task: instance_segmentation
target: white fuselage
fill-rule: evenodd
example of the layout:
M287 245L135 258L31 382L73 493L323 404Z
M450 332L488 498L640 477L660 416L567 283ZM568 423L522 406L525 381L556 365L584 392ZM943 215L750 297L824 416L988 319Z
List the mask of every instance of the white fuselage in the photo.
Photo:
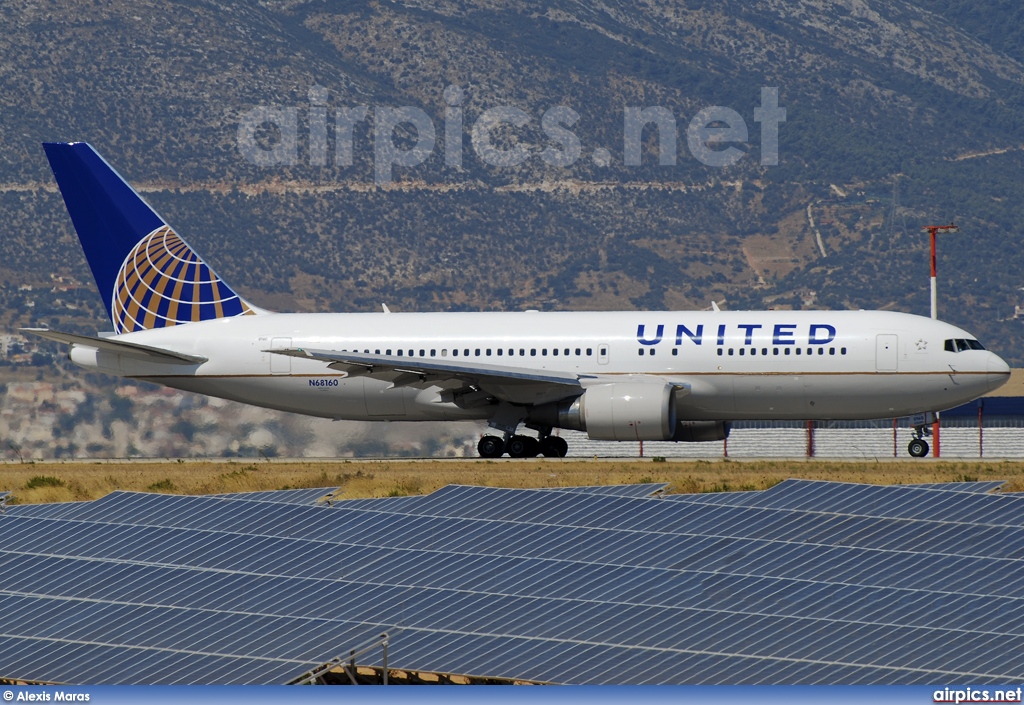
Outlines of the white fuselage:
M76 345L71 360L85 367L260 406L328 418L358 420L446 420L491 418L494 406L460 407L441 393L457 381L393 387L387 377L354 376L328 368L325 362L271 354L272 348L314 348L587 374L582 386L642 376L688 385L690 392L676 407L680 420L789 419L861 419L893 417L946 409L970 401L1005 383L1010 372L1005 362L987 350L946 351L944 341L974 337L947 323L907 314L873 311L608 312L263 314L213 320L125 334L117 339L208 358L198 365L152 363Z

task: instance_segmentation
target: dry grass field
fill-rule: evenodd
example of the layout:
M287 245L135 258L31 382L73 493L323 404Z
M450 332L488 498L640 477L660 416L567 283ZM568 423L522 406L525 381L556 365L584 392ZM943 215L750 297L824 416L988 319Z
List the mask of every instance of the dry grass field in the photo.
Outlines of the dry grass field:
M915 462L815 461L757 461L553 460L512 460L490 461L471 459L465 460L257 461L102 461L14 463L0 464L0 491L12 490L15 504L96 499L116 490L195 494L341 486L344 498L426 494L450 483L520 488L660 482L671 482L670 492L687 493L766 489L789 477L880 484L898 484L1007 479L1006 491L1024 491L1024 461L965 462L920 460Z

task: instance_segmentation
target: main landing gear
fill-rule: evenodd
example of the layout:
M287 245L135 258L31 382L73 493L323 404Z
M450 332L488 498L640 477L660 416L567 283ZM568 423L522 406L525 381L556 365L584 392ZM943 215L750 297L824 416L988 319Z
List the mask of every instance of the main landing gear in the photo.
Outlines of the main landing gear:
M564 439L556 436L550 436L550 432L538 438L524 435L509 435L507 439L491 435L486 435L481 438L478 444L478 451L481 457L488 458L498 458L507 452L510 457L517 458L537 457L538 455L561 458L567 456L568 446Z

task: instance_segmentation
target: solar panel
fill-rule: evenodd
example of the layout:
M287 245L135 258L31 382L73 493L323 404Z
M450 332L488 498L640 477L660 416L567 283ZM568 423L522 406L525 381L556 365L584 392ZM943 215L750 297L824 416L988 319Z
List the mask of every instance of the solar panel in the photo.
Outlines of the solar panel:
M639 483L641 484L598 486L589 486L538 488L542 491L550 491L630 497L650 497L664 491L671 483Z
M275 502L119 492L56 516L0 516L0 613L6 616L0 644L0 677L83 682L283 682L384 630L400 630L391 641L391 667L554 682L709 683L910 683L948 680L1007 681L1024 677L1024 529L1011 520L1016 501L992 504L994 496L903 488L908 494L883 496L889 513L912 513L904 504L921 494L937 512L929 518L867 515L871 488L822 483L798 485L757 501L787 506L732 506L575 492L450 486L425 497L338 501L333 509ZM947 519L981 513L988 524ZM957 493L953 504L935 500Z
M761 501L768 497L773 497L801 491L806 481L789 479L764 490L735 492L719 491L697 494L671 494L663 495L663 499L671 501L702 502L719 504L747 505ZM1003 480L990 481L954 482L901 485L895 487L953 492L976 493L992 493L1007 483Z
M85 502L63 502L64 503L28 504L9 505L5 508L7 513L20 516L44 516L53 518L57 518L73 512L77 508L87 503Z
M699 495L695 502L752 507L806 509L823 512L882 517L927 518L941 512L944 520L974 523L988 523L992 521L1007 525L1021 525L1010 513L1003 511L1015 499L1008 493L997 495L897 485L881 486L808 480L788 480L762 492L718 493L712 496ZM690 495L669 495L664 499L675 502L691 502ZM965 501L964 495L973 495L978 501Z
M996 480L992 481L972 481L950 482L901 485L904 487L958 492L977 493L988 493L996 491L1006 484L1006 480Z
M338 500L332 503L332 506L354 509L359 508L373 509L383 511L387 508L392 508L396 510L418 503L421 500L425 499L426 495L414 495L410 496L403 496L367 499L348 499Z
M236 493L227 493L211 495L210 496L228 499L295 504L314 504L331 494L339 489L338 487L324 487L320 488L312 488Z

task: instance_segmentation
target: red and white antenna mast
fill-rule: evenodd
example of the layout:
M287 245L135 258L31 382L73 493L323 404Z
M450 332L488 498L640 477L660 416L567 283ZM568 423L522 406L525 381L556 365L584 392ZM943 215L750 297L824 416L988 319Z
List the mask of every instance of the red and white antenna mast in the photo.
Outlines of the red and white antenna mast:
M937 290L936 279L937 273L936 256L936 236L939 231L948 231L957 232L959 227L951 223L948 225L926 226L921 229L928 231L930 235L931 265L930 297L931 303L931 319L937 319Z

